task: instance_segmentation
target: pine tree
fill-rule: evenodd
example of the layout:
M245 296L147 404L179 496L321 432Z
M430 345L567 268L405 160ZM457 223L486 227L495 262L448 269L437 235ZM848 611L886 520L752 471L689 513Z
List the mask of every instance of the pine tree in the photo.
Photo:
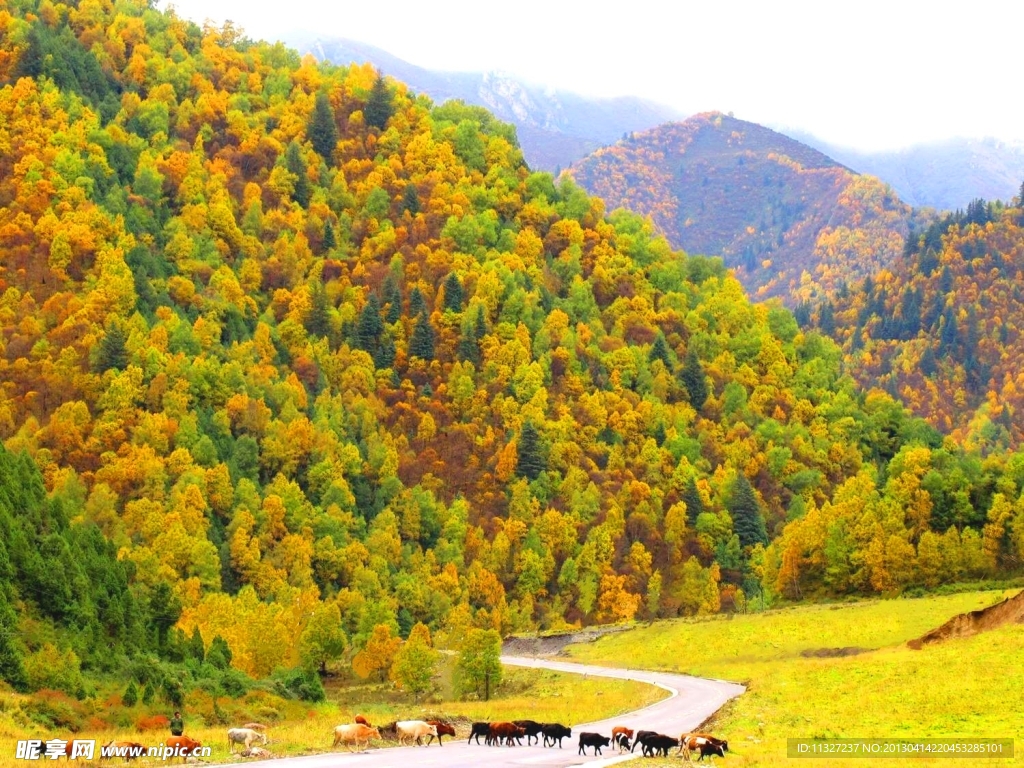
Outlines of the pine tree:
M189 643L189 656L202 664L205 657L205 650L203 640L198 625L196 625Z
M456 354L459 360L472 362L475 366L479 365L481 358L479 343L473 335L465 332L460 338L456 350Z
M376 79L373 85L364 110L364 116L367 125L383 131L394 112L392 95L382 73L378 71Z
M649 361L661 360L667 368L671 369L671 362L669 350L663 334L659 333L656 337L649 353Z
M474 325L474 334L477 341L483 338L488 332L484 308L482 304L479 304Z
M138 689L134 680L131 679L122 697L122 704L126 707L134 707L137 703L139 699L139 694Z
M406 185L403 195L403 200L401 206L401 210L409 213L414 216L421 211L421 205L417 189L414 184L410 183Z
M417 285L410 291L409 306L409 310L410 316L415 317L426 312L426 304L424 296Z
M547 468L543 458L539 433L530 420L523 423L518 444L518 459L515 473L530 480L534 480Z
M285 154L285 165L287 170L296 177L293 187L292 199L304 208L308 206L311 192L306 163L302 156L299 144L293 140L289 145Z
M759 543L768 544L768 539L764 519L761 513L753 488L745 475L739 474L732 488L732 497L728 508L733 520L734 531L739 537L741 546L746 547Z
M384 333L381 338L380 342L375 353L373 354L374 364L376 368L382 370L392 367L396 358L396 347L393 339L390 333Z
M435 336L434 331L425 312L419 315L410 337L409 346L409 357L418 357L429 362L434 359L434 346Z
M102 373L110 369L123 370L128 366L127 335L123 326L119 320L113 319L107 324L106 333L99 345L96 363L97 372Z
M386 324L393 324L400 318L402 309L402 299L400 290L395 279L392 274L388 274L382 286L382 301L387 307L385 318Z
M206 661L211 665L219 669L226 669L230 667L232 657L232 653L227 643L220 635L216 635L213 639L206 655Z
M821 306L819 314L818 325L819 329L826 335L833 336L836 329L834 315L834 310L831 300L826 300Z
M307 137L315 150L327 163L331 165L333 153L338 141L339 135L334 112L327 94L323 92L318 92L316 97L314 109L307 126Z
M384 326L380 312L380 302L376 295L371 292L360 314L356 329L356 343L359 348L373 353L377 348L380 336L384 330Z
M464 299L464 293L462 285L455 273L449 273L444 285L444 311L461 312Z
M328 252L334 249L338 245L333 226L330 221L325 222L322 243L322 248L323 252Z
M311 287L310 308L306 314L304 325L310 335L321 337L329 337L331 332L330 315L330 302L322 283L316 280Z
M687 520L688 524L691 529L695 527L698 516L703 512L703 506L699 492L696 483L695 478L691 476L684 487L681 497L686 506L687 512Z
M699 411L706 401L708 396L708 391L703 368L694 349L690 346L680 376L680 380L687 392L689 401L695 410Z

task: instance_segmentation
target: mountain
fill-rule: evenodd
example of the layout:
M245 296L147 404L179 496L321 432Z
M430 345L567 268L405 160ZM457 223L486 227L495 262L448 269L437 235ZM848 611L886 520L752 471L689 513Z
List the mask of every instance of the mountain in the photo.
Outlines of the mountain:
M456 648L470 628L510 631L717 612L760 590L768 543L812 509L856 505L857 529L827 526L825 593L891 593L928 583L924 530L943 534L943 552L966 579L1015 569L1024 546L988 524L988 515L1009 517L1004 496L1019 496L1024 477L1005 453L991 460L949 444L885 392L860 390L842 370L840 348L777 305L753 304L720 260L674 251L639 214L613 212L573 183L527 167L513 128L479 107L452 102L436 107L366 66L327 66L279 46L246 40L234 26L202 28L141 0L113 4L15 6L0 19L0 354L0 677L20 687L89 694L77 673L161 684L177 707L182 688L202 693L220 723L213 696L247 689L226 667L261 678L291 669L282 685L316 698L320 665L353 662L371 641L391 647L421 624ZM845 170L794 144L776 166L842 180ZM752 144L750 164L762 163L759 133L729 123L731 141ZM927 464L939 478L924 490L915 484ZM804 560L782 554L782 581Z
M485 107L497 117L515 125L526 160L535 169L556 171L626 134L681 117L675 110L646 100L630 97L597 99L531 85L509 74L500 72L470 73L432 71L404 61L376 47L350 40L297 35L291 42L301 50L311 52L320 59L343 65L367 62L439 103L452 99Z
M791 303L835 289L840 279L868 275L900 253L913 213L887 185L872 177L857 174L813 148L756 124L714 112L696 115L683 122L666 124L605 147L571 166L567 172L588 191L604 198L610 207L625 207L650 216L674 246L691 252L721 255L750 293L757 298L780 297Z
M948 216L910 239L903 255L862 282L854 282L817 307L799 306L797 316L837 339L843 346L848 370L865 386L883 386L936 427L959 442L987 452L1024 444L1024 380L1020 373L1024 360L1024 292L1020 286L1024 275L1024 208L975 201L962 213Z
M794 137L832 157L858 172L876 176L892 186L903 201L915 207L930 207L947 211L964 210L974 199L1007 200L1014 196L1024 178L1024 144L1003 142L993 139L952 139L938 143L913 146L899 151L867 153L833 145L806 134L793 132Z

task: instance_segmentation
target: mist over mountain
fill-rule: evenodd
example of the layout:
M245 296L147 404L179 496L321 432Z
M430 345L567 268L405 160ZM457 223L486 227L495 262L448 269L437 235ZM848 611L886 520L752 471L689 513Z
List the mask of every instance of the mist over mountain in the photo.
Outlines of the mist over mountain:
M932 207L942 210L963 210L974 199L1008 200L1016 194L1024 177L1024 145L987 138L982 139L956 138L937 143L922 144L899 150L883 152L865 152L847 147L841 147L800 131L785 131L789 135L821 151L858 172L876 176L893 186L903 200L914 207Z
M631 132L644 130L664 122L682 118L682 114L669 107L639 98L629 97L598 99L530 84L504 72L438 72L412 64L371 45L341 38L323 38L310 35L296 37L289 42L300 50L340 65L368 62L418 91L426 94L439 104L451 99L459 99L467 103L485 107L496 116L515 125L525 158L534 169L553 171L560 169Z

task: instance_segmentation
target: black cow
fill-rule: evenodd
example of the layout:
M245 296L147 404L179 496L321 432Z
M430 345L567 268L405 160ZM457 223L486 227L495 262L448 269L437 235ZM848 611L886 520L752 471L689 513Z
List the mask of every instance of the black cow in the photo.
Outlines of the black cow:
M540 742L540 735L542 732L542 724L531 720L517 720L512 723L525 729L525 734L527 738L527 745L532 744L531 739L536 738Z
M679 747L680 743L679 739L664 735L658 734L645 739L642 750L645 755L652 757L659 753L667 757L669 749Z
M596 733L582 732L580 736L578 754L586 755L586 747L595 747L595 755L602 755L601 748L609 746L611 742L610 738L601 735Z
M486 741L489 737L491 723L487 722L474 722L471 726L471 733L469 737L468 743L472 743L475 736L478 746L480 742L479 740L480 736L484 736Z
M619 733L615 735L615 745L619 750L620 752L624 750L629 750L631 745L630 738L626 733Z
M572 737L571 729L555 722L550 724L543 724L541 729L544 739L544 746L549 746L549 740L552 746L557 741L559 748L562 748L562 739Z
M641 730L636 733L630 752L633 752L638 744L642 745L647 738L659 735L657 732L651 731Z

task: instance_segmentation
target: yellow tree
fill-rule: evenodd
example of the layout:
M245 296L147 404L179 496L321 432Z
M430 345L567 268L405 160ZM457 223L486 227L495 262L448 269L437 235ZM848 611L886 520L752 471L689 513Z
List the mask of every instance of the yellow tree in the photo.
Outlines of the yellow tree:
M352 666L357 675L365 679L374 674L378 675L381 682L385 682L388 672L394 663L396 654L401 644L401 639L393 636L391 627L386 624L378 624L373 629L370 637L365 646L353 659Z

